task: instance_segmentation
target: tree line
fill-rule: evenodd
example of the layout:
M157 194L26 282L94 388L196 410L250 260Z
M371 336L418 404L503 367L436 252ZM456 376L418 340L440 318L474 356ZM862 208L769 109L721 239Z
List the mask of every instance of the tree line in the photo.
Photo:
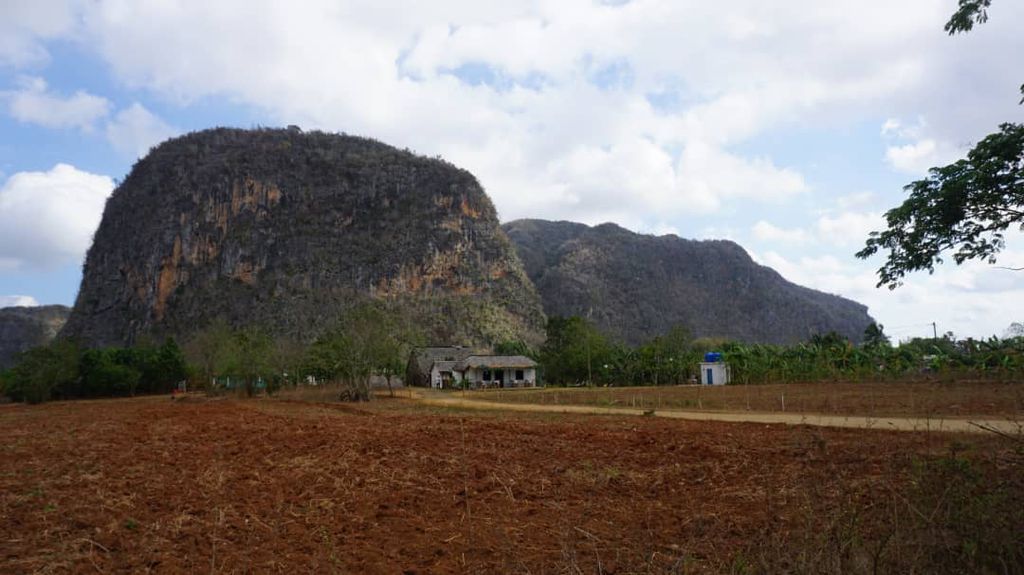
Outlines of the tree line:
M48 345L23 352L13 368L0 373L0 393L14 400L35 403L56 399L129 396L140 394L169 393L182 381L190 381L192 387L210 391L237 390L251 397L259 391L272 393L284 386L294 386L307 381L337 385L341 399L356 401L369 400L370 378L375 375L390 377L402 374L411 349L426 342L422 333L402 317L376 304L364 304L348 311L334 327L310 343L272 336L268 330L254 326L234 328L221 320L216 320L195 334L180 348L175 340L169 338L161 347L144 344L135 347L87 349L69 340L58 339Z
M169 393L180 382L188 378L188 365L180 348L172 338L157 346L146 343L130 348L106 348L86 349L69 340L57 340L46 346L37 347L22 353L14 367L0 373L0 393L16 401L35 403L56 399L131 396L138 394Z
M351 309L335 326L310 343L275 337L257 327L233 328L218 320L193 335L181 349L172 338L159 345L145 344L129 348L84 349L65 339L23 353L14 368L0 374L0 393L17 401L38 402L56 399L127 396L170 392L181 380L211 391L232 388L250 396L262 391L271 394L282 387L314 382L337 386L339 399L353 401L369 400L371 376L401 377L411 350L426 343L423 333L400 315L372 303ZM786 346L745 343L713 338L694 338L681 325L634 348L614 341L582 317L551 317L547 323L547 341L537 350L518 340L496 344L495 354L530 356L540 363L540 381L549 385L672 385L696 382L704 353L717 350L731 367L733 382L749 384L839 380L875 380L940 375L967 377L1020 378L1024 371L1024 328L1009 331L1004 338L956 340L951 333L935 338L918 338L893 347L880 325L870 324L858 346L834 332L813 336L804 342Z
M950 333L934 338L916 338L894 347L879 324L871 324L866 328L862 343L856 345L834 332L811 336L807 341L791 345L754 344L713 338L693 338L680 326L637 347L630 347L614 342L585 319L578 317L563 318L551 317L548 323L546 342L533 356L541 363L543 381L555 385L653 385L691 383L699 378L699 364L707 351L718 351L730 366L735 383L781 383L806 381L894 379L930 375L1009 378L1024 375L1024 337L1020 334L999 338L958 340Z

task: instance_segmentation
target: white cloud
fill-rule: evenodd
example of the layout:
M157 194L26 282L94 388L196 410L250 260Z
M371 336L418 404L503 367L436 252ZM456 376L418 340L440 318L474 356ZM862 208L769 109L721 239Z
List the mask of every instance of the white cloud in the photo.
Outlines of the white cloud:
M790 281L827 292L854 299L868 306L871 314L885 323L890 334L898 338L928 336L931 331L930 322L937 320L939 332L952 331L960 337L985 337L1001 333L1011 321L1016 321L1024 311L1019 304L1024 298L1024 274L992 267L984 262L972 261L959 266L939 266L934 274L918 273L897 290L877 288L873 262L840 260L832 256L805 256L790 258L770 250L757 260L773 268ZM1000 261L1007 266L1024 265L1024 252L1011 249L1002 254Z
M642 205L642 213L664 213L678 210L677 203L673 201L675 171L671 157L661 148L647 140L637 139L604 149L587 146L581 146L566 156L550 163L546 180L559 187L559 193L551 198L561 204L560 208L572 213L586 223L600 223L612 219L622 211L622 199L628 197L631 203Z
M696 2L634 2L612 7L579 1L491 5L450 1L393 10L384 3L355 8L327 1L286 7L270 3L239 9L229 1L212 6L113 2L91 5L83 14L87 34L121 79L183 103L214 95L266 110L276 121L371 135L430 155L439 154L477 173L504 217L532 216L595 218L607 213L607 188L590 190L564 181L586 153L656 167L648 183L661 186L637 202L617 202L613 217L656 222L667 205L708 213L750 201L784 202L810 187L796 167L780 165L765 152L736 152L736 146L776 125L834 120L839 109L854 122L868 104L922 85L924 31L941 29L941 11L923 4L887 9L887 23L850 24L847 7L802 0L782 11L753 1L713 8ZM501 79L501 86L463 82L450 73L467 64L481 66ZM593 82L610 65L627 69L631 82L608 89ZM675 92L679 104L654 109L645 94ZM659 152L622 158L645 140Z
M898 118L887 118L883 124L880 132L882 137L888 139L898 139L907 140L920 139L928 128L928 123L925 117L918 116L912 124Z
M742 242L743 234L737 229L730 226L707 226L699 230L695 235L695 239L708 240L727 240L735 242L739 244ZM752 257L757 260L752 251L748 250Z
M91 242L92 236L99 223L106 200L115 186L109 177L88 173L66 164L58 164L48 172L18 172L9 177L0 189L0 261L7 261L10 267L17 269L46 269L63 264L81 262Z
M679 236L681 235L680 231L676 226L663 222L658 222L645 231L658 236L665 235L674 235Z
M822 246L845 248L862 243L872 231L884 229L885 225L884 217L879 213L873 212L840 211L834 215L827 213L819 216L812 228L783 228L761 219L752 226L751 231L756 240L764 242L801 245L812 243Z
M858 244L862 244L872 231L885 229L885 222L882 214L871 212L842 212L835 216L823 215L816 221L816 230L820 239L834 246L848 246Z
M39 303L33 296L17 295L0 295L0 308L11 307L34 307L39 305Z
M50 56L41 42L70 33L74 26L74 2L65 0L14 0L0 3L0 66L23 67L45 64Z
M6 102L9 115L18 120L51 128L76 128L90 132L97 123L109 116L112 105L108 99L80 90L69 96L62 96L49 90L44 78L26 76L18 79L19 90L0 92L0 99ZM180 132L136 101L130 106L121 110L106 122L105 131L108 140L121 155L133 158L144 156L151 147Z
M496 4L449 0L414 5L316 0L290 6L267 0L204 3L146 3L114 0L60 6L61 25L46 31L37 22L44 11L11 16L40 38L61 32L98 52L123 84L181 104L213 96L265 111L271 121L368 135L430 155L438 154L477 173L504 217L536 216L588 218L607 213L607 188L591 190L564 181L584 154L605 153L607 160L657 166L648 184L665 186L637 202L619 202L612 216L643 222L658 222L666 205L681 205L706 213L743 206L751 200L787 201L809 188L798 167L780 164L763 150L740 150L743 143L778 126L852 125L886 112L886 136L909 141L892 142L892 160L899 169L918 169L929 162L929 148L945 154L950 145L972 139L1015 110L1013 101L999 103L996 86L1016 86L1013 70L988 55L1024 51L1024 40L1012 24L1022 9L1010 4L978 33L951 39L941 32L949 10L930 0L909 0L894 7L885 0L868 0L856 9L886 13L886 20L850 19L850 4L797 0L773 7L754 0L740 0L725 7L690 1L649 0L611 5L578 0ZM469 64L498 77L497 84L463 82L451 73ZM119 136L120 147L137 154L154 137ZM629 81L604 87L596 78L612 68L626 71ZM904 117L929 117L933 122L910 139ZM647 94L670 94L669 105L651 106ZM945 89L958 96L954 105L934 95ZM166 135L170 130L156 123L142 133ZM643 141L660 150L629 155ZM964 87L964 71L971 71L972 84Z
M888 164L897 171L915 175L924 175L930 168L950 163L965 153L964 146L958 146L946 140L941 140L929 135L934 131L923 116L919 116L915 122L909 124L894 118L887 119L881 129L882 138L892 143L886 147L885 159Z
M796 261L790 261L776 252L770 251L764 254L764 261L785 276L799 278L796 282L805 285L820 285L822 289L831 290L836 287L840 287L844 285L849 285L848 282L833 282L837 285L821 279L833 277L842 273L845 269L844 264L837 258L831 255L817 256L802 256Z
M884 137L892 136L893 135L898 134L902 127L901 123L898 119L892 118L888 118L883 124L881 131L881 135Z
M700 234L738 237L761 221L764 240L805 237L840 262L863 266L849 257L849 241L862 239L873 217L894 198L851 194L835 203L836 211L814 213L809 222L769 220L758 209L818 202L834 183L851 180L839 172L824 176L775 152L777 130L823 131L844 139L860 125L880 123L886 157L862 157L853 143L848 169L869 174L882 164L917 174L953 159L1000 122L1019 117L1019 70L997 55L1024 53L1023 3L997 2L990 22L973 33L950 38L941 29L952 8L934 0L841 2L737 0L721 6L695 0L641 0L613 5L580 0L493 3L450 0L423 3L241 0L202 3L111 1L82 3L17 2L0 5L0 62L45 62L45 39L61 36L105 62L117 85L175 105L210 100L248 107L268 122L366 135L428 155L438 154L478 175L504 219L528 216L616 222L645 232L683 226L687 217ZM173 131L138 105L111 119L108 137L123 153L135 155ZM798 271L832 262L794 260L789 270L833 289L851 281L851 295L875 296L873 276L865 266L814 274ZM942 284L926 284L936 290L979 289L978 276L945 277ZM468 67L482 74L475 82L454 73ZM784 156L790 159L803 143L787 141ZM885 13L884 19L850 18L852 13ZM918 290L902 288L897 298L918 297ZM602 83L610 69L620 81ZM664 95L652 106L648 94ZM716 214L699 220L692 214Z
M166 123L137 102L122 110L107 124L106 129L107 138L116 149L125 156L133 158L142 157L154 146L172 136L176 135L179 131Z
M888 147L886 151L886 159L894 168L901 171L915 174L927 171L931 167L937 165L937 143L931 139L923 139L914 143Z
M24 77L19 82L20 86L19 90L0 93L0 97L6 101L9 115L22 122L37 124L49 128L78 128L84 130L91 130L95 123L109 114L110 102L106 99L80 90L69 96L62 96L49 91L45 80L38 77Z
M753 226L752 231L756 239L761 241L800 244L805 243L811 240L811 236L806 230L798 228L788 229L778 227L764 220L760 220Z
M869 191L865 191L839 196L836 200L836 204L839 209L845 210L862 207L873 202L876 198L876 194Z
M684 199L697 211L713 211L721 205L723 199L746 199L758 201L779 202L806 191L808 187L800 173L792 169L776 167L769 159L761 157L746 159L700 143L693 142L688 145L682 154L677 181Z

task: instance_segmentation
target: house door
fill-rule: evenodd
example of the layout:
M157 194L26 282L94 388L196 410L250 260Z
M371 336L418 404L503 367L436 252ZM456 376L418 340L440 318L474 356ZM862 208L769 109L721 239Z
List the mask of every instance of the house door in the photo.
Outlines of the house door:
M714 385L713 376L713 369L709 368L706 371L706 380L708 385Z
M495 380L499 382L499 387L504 387L504 372L501 368L497 370L495 370L494 375Z

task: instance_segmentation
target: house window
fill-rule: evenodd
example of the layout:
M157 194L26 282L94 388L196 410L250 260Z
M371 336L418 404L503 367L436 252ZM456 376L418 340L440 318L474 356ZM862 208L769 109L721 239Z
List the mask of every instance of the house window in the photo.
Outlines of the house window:
M515 380L518 381L522 381L525 379L524 376L524 370L520 369L516 369L518 370L515 370Z
M490 381L491 377L491 374L490 369L483 369L483 373L482 378L485 381Z

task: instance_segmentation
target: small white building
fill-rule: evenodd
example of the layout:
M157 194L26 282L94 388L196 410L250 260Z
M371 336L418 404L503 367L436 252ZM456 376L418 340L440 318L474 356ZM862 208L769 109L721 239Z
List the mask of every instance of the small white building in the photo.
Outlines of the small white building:
M730 382L731 371L727 363L719 361L710 362L706 361L700 363L701 385L724 385Z
M536 387L536 362L526 356L496 356L474 355L469 357L458 365L457 369L461 379L472 387L496 387L503 388Z
M515 355L490 355L485 352L464 347L452 346L418 348L411 353L406 372L406 384L440 389L483 388L504 388L535 387L537 380L537 363L528 357Z

